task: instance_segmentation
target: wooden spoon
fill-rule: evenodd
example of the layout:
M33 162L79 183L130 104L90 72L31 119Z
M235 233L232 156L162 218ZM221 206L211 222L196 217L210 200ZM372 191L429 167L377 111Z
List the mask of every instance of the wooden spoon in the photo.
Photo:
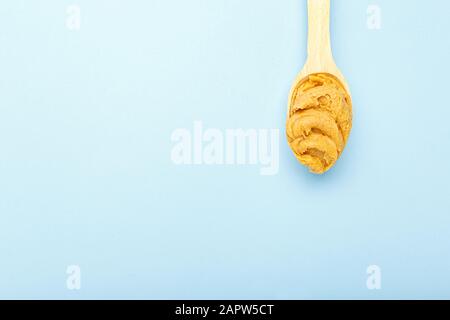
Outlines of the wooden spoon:
M348 138L352 124L352 109L351 98L348 84L335 63L333 58L330 41L330 0L308 0L308 31L307 60L302 70L297 77L291 90L289 97L287 129L287 135L290 146L299 161L310 168L313 173L324 173L333 166L341 154Z

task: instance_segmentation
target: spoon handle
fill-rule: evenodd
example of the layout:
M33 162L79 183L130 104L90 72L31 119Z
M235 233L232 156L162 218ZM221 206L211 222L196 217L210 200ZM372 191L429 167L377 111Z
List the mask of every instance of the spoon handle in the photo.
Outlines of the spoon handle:
M330 0L308 0L308 57L309 63L315 66L322 66L333 61L330 40Z

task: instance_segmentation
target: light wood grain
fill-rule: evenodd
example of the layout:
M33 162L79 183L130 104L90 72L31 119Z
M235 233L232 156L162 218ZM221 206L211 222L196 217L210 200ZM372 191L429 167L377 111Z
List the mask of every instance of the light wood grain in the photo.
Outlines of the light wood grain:
M306 63L294 82L289 99L289 106L291 105L292 93L299 81L300 81L310 74L317 73L328 73L333 75L340 80L350 96L350 91L347 82L341 72L336 65L332 53L330 38L330 0L308 0L308 33L307 58Z

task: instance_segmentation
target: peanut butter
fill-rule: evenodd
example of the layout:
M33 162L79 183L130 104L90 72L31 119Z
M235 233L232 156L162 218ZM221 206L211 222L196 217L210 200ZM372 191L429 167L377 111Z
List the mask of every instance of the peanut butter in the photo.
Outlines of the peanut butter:
M340 81L333 75L324 73L310 74L298 83L292 92L286 129L287 136L289 144L297 159L314 173L321 174L330 169L335 163L343 151L350 133L352 122L352 104L350 96Z

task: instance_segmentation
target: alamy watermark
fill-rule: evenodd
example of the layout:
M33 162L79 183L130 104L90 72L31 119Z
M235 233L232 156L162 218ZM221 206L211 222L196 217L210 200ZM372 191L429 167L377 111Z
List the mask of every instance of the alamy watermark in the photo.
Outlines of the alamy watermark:
M79 5L69 5L66 9L66 15L67 13L66 20L66 26L68 30L75 31L80 30L81 26L81 9Z
M381 29L382 19L381 14L381 10L380 6L373 4L368 6L367 11L367 28L370 30L379 30Z
M372 290L380 290L381 288L381 268L377 265L371 265L367 267L366 271L368 275L368 277L366 283L367 289Z
M68 290L80 290L81 288L81 270L80 266L76 265L69 265L66 269L67 278L66 281L66 286Z
M174 164L179 165L257 165L261 168L259 171L261 175L276 175L279 170L279 141L280 137L278 129L230 129L204 128L202 121L194 121L192 129L182 128L175 129L171 135L171 140L174 144L171 151L171 159Z

